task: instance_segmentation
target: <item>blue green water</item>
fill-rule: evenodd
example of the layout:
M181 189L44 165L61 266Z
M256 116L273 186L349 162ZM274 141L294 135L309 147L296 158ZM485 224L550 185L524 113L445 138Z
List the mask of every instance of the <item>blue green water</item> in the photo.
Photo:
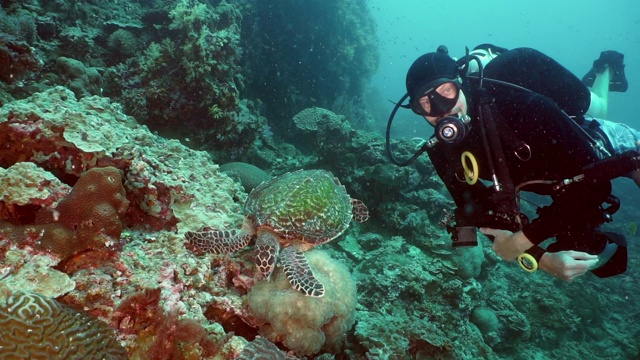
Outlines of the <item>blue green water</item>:
M379 71L373 78L373 86L384 98L397 101L405 91L404 82L406 71L413 61L421 54L435 50L440 45L446 45L452 56L463 56L465 46L471 49L480 43L491 43L508 48L531 47L546 53L580 77L590 69L593 62L603 50L615 50L625 54L626 72L630 85L627 93L612 93L610 98L609 119L640 128L640 65L640 3L630 0L619 1L577 0L560 1L548 0L514 2L503 0L422 1L418 0L393 1L371 0L369 4L377 24L381 58ZM422 124L409 114L400 112L399 119L404 118L413 131Z

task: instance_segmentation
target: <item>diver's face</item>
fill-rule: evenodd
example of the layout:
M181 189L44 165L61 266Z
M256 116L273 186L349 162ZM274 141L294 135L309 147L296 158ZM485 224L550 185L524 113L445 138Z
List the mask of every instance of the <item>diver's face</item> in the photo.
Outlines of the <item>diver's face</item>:
M420 106L424 112L422 113L427 114L432 113L433 107L432 101L435 99L432 95L434 92L440 95L444 99L455 99L457 95L459 90L457 86L454 82L445 82L427 93L418 100Z
M445 83L436 89L439 94L445 97L451 98L455 98L458 90L459 94L456 104L447 112L441 115L437 116L423 116L432 126L436 125L438 121L447 116L454 114L467 115L467 105L466 98L463 91L459 90L456 85L451 83ZM426 96L420 99L420 104L424 107L430 105L426 104L423 105L423 99L426 99L426 103L430 100ZM456 87L455 88L456 93L451 94L451 90L450 86Z

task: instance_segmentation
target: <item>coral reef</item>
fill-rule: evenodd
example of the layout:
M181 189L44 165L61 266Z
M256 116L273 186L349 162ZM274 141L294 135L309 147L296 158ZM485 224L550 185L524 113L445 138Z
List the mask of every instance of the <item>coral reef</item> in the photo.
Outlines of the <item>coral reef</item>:
M265 123L263 118L257 116L247 107L252 105L239 97L239 89L243 87L238 64L241 15L236 5L222 1L216 6L210 3L193 0L180 0L166 13L170 21L161 37L149 39L151 43L136 59L135 73L130 73L131 63L111 70L107 76L107 94L118 99L129 113L154 130L166 135L188 137L195 143L210 150L219 150L218 156L227 159L231 158L230 151L240 153L250 146Z
M131 226L139 225L156 229L181 227L186 228L198 226L212 219L220 219L222 214L240 213L233 199L244 195L226 192L228 188L234 188L237 193L243 192L228 177L219 173L206 154L189 150L176 141L167 141L156 136L122 113L119 106L99 97L85 97L78 102L69 90L58 87L23 100L15 102L0 108L0 141L7 145L0 150L0 166L8 167L18 162L30 161L72 183L89 168L111 166L123 171L124 187L131 206L124 221Z
M4 34L0 34L0 70L0 81L9 82L14 82L30 72L37 71L42 67L41 61L37 58L32 49L28 44Z
M135 345L131 351L131 358L140 359L199 359L213 356L219 351L218 344L208 337L207 331L198 322L188 319L179 319L177 311L173 311L167 314L160 305L161 291L159 287L156 289L148 289L124 299L115 311L113 319L114 327L124 334L137 334Z
M191 336L202 335L190 356L235 353L242 344L232 338L226 342L221 328L215 332L222 342L214 347L206 340L213 329L199 330L190 319L194 317L206 322L203 309L208 297L199 295L207 285L206 280L209 265L189 257L175 265L164 260L186 252L180 235L171 232L153 237L153 249L146 249L139 232L122 231L123 226L151 231L165 228L183 230L201 226L205 222L223 225L237 222L233 215L240 212L236 201L240 201L244 193L236 183L218 170L205 154L187 149L176 141L168 142L152 134L121 113L119 107L99 97L85 97L79 102L68 89L56 88L1 108L0 122L2 142L6 145L0 152L0 162L4 167L0 179L7 192L0 201L4 221L0 236L0 258L2 262L2 288L16 285L62 299L65 303L85 308L93 315L108 319L125 296L161 285L162 320L158 321L155 329L164 334L159 346L180 347L182 330ZM24 230L56 226L55 235L74 240L81 235L92 241L93 235L117 245L113 250L85 252L69 261L60 262L60 258L82 250L81 242L56 243L70 246L52 246L40 231ZM134 350L135 333L128 344L129 353ZM166 253L153 263L151 254ZM183 303L195 298L200 298L188 306ZM16 228L23 237L15 239ZM191 316L185 318L187 307Z
M115 3L77 2L64 3L35 0L31 3L7 3L0 17L0 27L6 28L8 34L20 34L18 40L31 45L42 58L43 72L28 86L11 85L0 89L0 99L22 98L55 85L67 85L79 96L103 94L123 104L127 113L164 136L190 139L193 145L212 151L220 163L241 159L256 142L271 142L267 120L261 113L269 116L271 125L279 130L290 129L289 117L308 106L319 105L347 115L359 126L368 126L369 118L363 98L369 78L378 65L373 22L365 2L338 1L311 5L297 0L275 5L232 1L208 2L200 0L183 0ZM322 30L328 27L340 29L341 36L334 37ZM26 73L40 70L30 66L22 66ZM20 52L31 53L31 48L22 46ZM285 27L278 22L293 22ZM20 60L22 64L37 64Z
M115 337L112 329L103 322L85 314L71 309L49 298L36 294L17 292L10 295L0 302L0 347L4 358L59 359L127 359L126 353Z

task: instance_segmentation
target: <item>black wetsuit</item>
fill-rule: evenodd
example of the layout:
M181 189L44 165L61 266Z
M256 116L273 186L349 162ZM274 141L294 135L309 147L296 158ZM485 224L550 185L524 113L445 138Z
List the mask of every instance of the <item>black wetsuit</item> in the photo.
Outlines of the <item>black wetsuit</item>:
M596 152L571 118L566 115L582 116L590 104L590 91L580 80L551 58L533 49L523 48L505 52L489 63L484 70L484 77L501 80L525 87L535 92L519 90L485 81L484 86L485 92L477 90L477 81L469 78L463 88L468 106L468 113L471 117L471 130L462 143L454 145L440 143L427 151L438 174L443 180L459 209L465 209L470 218L499 207L489 188L479 182L473 185L464 182L461 155L465 150L471 152L478 160L480 179L490 180L491 176L482 140L477 106L480 97L494 99L493 112L509 173L514 186L533 180L554 181L570 178L580 173L583 167L598 160ZM553 236L558 241L547 249L555 251L572 249L597 254L603 250L608 240L597 229L604 221L601 205L611 193L611 182L602 182L597 184L576 184L562 192L554 192L550 185L531 185L522 189L552 196L552 204L539 210L539 216L521 230L535 245Z

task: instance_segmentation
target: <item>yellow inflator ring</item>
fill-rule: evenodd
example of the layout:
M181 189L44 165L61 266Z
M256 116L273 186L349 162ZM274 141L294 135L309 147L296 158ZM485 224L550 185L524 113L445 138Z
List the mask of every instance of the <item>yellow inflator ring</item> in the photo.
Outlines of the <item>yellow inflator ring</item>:
M474 185L478 180L479 173L477 161L474 155L468 151L464 151L461 156L461 160L464 171L464 175L466 182L470 185ZM469 160L471 167L470 169L467 161Z

